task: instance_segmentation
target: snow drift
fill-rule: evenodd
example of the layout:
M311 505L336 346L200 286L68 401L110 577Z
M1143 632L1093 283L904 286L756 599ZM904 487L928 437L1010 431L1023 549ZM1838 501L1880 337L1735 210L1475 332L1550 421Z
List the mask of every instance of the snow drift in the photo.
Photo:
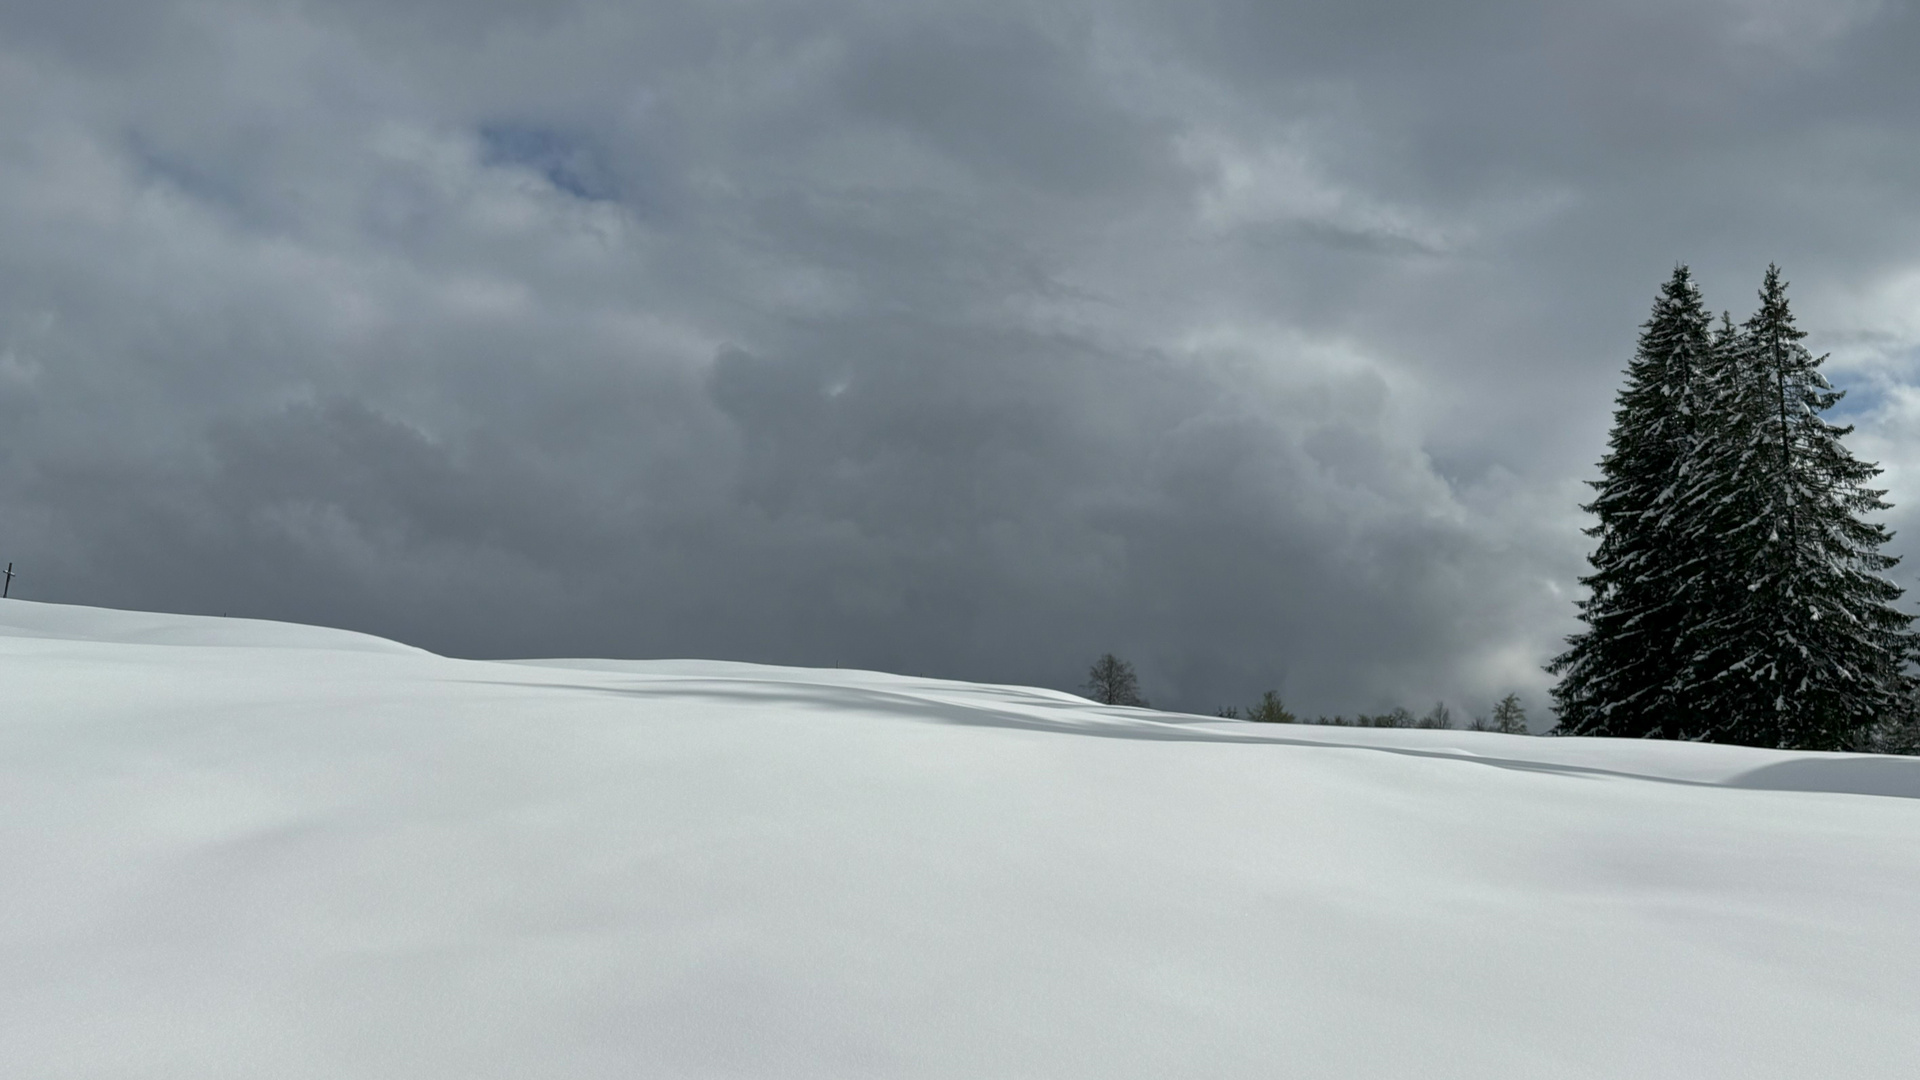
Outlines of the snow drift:
M7 602L0 615L0 1075L37 1078L1142 1077L1913 1077L1920 1046L1920 760L1455 732L1276 727L1101 707L1059 692L849 672L686 661L461 661L338 630Z

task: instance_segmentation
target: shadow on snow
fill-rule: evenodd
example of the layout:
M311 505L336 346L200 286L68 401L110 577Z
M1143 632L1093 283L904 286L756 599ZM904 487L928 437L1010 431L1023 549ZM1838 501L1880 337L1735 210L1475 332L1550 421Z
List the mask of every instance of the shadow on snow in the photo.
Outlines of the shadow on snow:
M503 680L465 680L493 685L580 692L627 698L718 699L773 706L912 717L945 724L1148 741L1219 743L1365 751L1493 767L1515 771L1592 778L1613 778L1686 786L1920 798L1920 758L1859 756L1791 760L1763 766L1722 781L1702 781L1571 764L1496 757L1462 752L1290 738L1275 731L1244 735L1196 726L1220 723L1219 719L1194 718L1080 701L1051 701L1010 688L966 686L964 693L1018 700L1021 709L940 701L908 693L853 686L834 686L798 681L716 679L704 676L649 676L647 686L628 688L607 685Z

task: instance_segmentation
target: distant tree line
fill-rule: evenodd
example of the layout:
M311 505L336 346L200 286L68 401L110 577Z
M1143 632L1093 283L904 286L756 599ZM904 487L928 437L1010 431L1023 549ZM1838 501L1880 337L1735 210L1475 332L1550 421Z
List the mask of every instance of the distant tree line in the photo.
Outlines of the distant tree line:
M1417 716L1402 706L1383 713L1325 716L1308 719L1298 717L1285 707L1275 691L1266 691L1259 703L1242 712L1237 706L1224 706L1215 714L1224 718L1273 723L1298 723L1333 726L1388 728L1451 729L1458 726L1451 710L1444 702L1438 702L1424 715ZM1475 717L1465 725L1465 730L1528 735L1527 716L1518 696L1510 693L1495 704L1491 717Z
M1237 706L1222 706L1217 712L1218 717L1264 723L1296 723L1355 727L1455 729L1455 718L1446 703L1437 702L1427 714L1418 717L1401 706L1376 715L1356 714L1351 718L1341 715L1302 719L1286 708L1277 691L1264 691L1261 700L1243 711ZM1131 663L1107 652L1094 662L1082 687L1091 699L1103 704L1139 707L1150 707L1138 690L1138 680ZM1476 717L1466 725L1467 730L1497 732L1507 734L1528 734L1527 717L1517 695L1509 693L1494 706L1491 718Z

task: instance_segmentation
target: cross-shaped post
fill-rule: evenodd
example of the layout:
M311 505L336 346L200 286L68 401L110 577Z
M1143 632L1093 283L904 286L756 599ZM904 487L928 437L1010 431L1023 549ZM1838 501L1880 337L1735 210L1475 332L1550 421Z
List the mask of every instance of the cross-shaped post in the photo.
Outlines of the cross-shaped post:
M14 575L13 568L13 564L9 561L4 572L4 583L0 585L0 598L5 598L10 591L10 586L11 580Z

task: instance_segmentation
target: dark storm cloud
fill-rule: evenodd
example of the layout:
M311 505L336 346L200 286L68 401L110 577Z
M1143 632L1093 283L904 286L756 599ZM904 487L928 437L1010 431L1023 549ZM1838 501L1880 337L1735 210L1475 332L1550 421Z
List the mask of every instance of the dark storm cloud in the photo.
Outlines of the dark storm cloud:
M1744 314L1766 261L1785 264L1815 347L1833 350L1863 452L1885 459L1902 516L1915 491L1920 251L1920 35L1911 6L1748 0L1626 5L1193 3L658 5L316 1L304 3L0 4L0 556L21 563L23 596L324 621L469 654L707 655L1071 685L1100 650L1131 656L1162 703L1206 710L1275 687L1314 712L1449 700L1471 710L1514 688L1541 704L1540 665L1571 625L1583 540L1575 507L1601 448L1612 390L1652 291L1677 259L1695 264L1714 304Z

